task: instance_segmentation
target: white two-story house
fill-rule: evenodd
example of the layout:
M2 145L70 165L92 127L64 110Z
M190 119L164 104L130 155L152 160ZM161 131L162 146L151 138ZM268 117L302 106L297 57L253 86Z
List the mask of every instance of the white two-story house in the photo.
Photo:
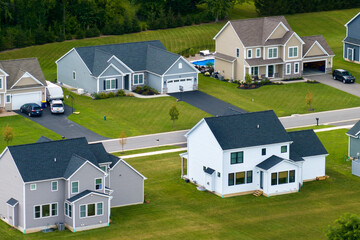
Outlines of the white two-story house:
M225 25L217 34L214 38L216 51L215 56L215 70L228 79L239 80L244 80L247 72L255 79L266 78L284 79L298 77L309 74L315 74L331 72L334 54L322 35L301 37L295 32L291 28L284 16L269 17L228 21Z
M268 196L299 191L304 181L308 181L325 176L325 159L327 152L313 130L308 130L292 132L287 132L273 111L264 111L260 112L248 113L226 116L204 118L187 133L187 152L180 155L182 160L182 178L188 179L197 185L202 186L211 192L223 197L251 193L258 190L262 191L264 195Z

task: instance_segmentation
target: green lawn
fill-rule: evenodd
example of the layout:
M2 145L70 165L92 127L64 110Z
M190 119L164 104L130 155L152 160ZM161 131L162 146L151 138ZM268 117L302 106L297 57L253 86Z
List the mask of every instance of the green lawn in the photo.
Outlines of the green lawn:
M317 126L316 125L312 126L299 128L295 128L285 129L290 132L295 131L306 130L311 129L315 130L318 129L322 129L326 128L337 127L333 125L319 125Z
M316 112L328 110L347 108L360 106L360 98L354 96L323 84L296 83L277 85L263 86L257 89L241 90L237 88L237 84L220 81L209 77L204 77L199 75L199 89L224 101L228 102L249 112L273 109L278 116L286 116L297 113L308 113L308 107L305 102L305 97L310 90L314 96L314 102L312 106Z
M88 97L73 94L74 98L74 108L81 113L79 115L71 114L68 118L73 121L103 136L111 138L119 138L121 131L125 131L126 136L142 135L176 130L189 129L204 117L210 116L210 115L184 102L176 102L176 99L172 97L164 97L147 99L143 99L132 97L120 97L98 100L93 100ZM175 103L179 111L179 118L175 123L175 128L172 128L172 122L169 115L169 109ZM65 103L71 106L71 102L65 98ZM106 114L106 121L103 119ZM63 94L67 94L66 90Z
M163 146L150 148L146 148L142 149L132 150L121 152L112 153L113 155L120 156L120 157L123 156L136 154L152 152L166 150L175 149L179 148L178 146L170 145L166 146Z
M346 130L337 130L318 134L330 154L327 158L327 174L331 177L324 181L304 183L301 192L267 198L262 196L257 198L251 195L241 196L223 199L210 193L197 191L194 185L185 183L180 177L180 163L178 153L131 159L126 160L148 178L145 183L145 189L146 199L151 202L147 204L112 209L112 224L107 228L75 233L68 232L38 233L26 235L26 239L154 239L275 239L281 240L296 239L318 240L325 239L325 231L328 225L345 212L360 214L360 178L351 175L350 162L346 162L342 159L347 150L347 138L345 134ZM24 238L21 232L11 229L4 223L0 222L0 236L4 239L11 239Z
M41 136L45 136L54 140L61 139L61 136L51 131L32 121L22 116L16 115L17 116L4 117L0 117L0 126L1 134L3 130L7 125L13 128L14 138L10 145L14 145L32 143L36 142ZM0 144L0 151L1 153L6 146L6 142L3 139L1 135Z

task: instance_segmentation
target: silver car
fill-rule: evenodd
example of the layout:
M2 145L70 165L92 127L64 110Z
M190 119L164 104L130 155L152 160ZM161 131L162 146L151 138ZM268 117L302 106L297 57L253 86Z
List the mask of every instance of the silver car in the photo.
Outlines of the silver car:
M51 113L59 113L63 114L65 112L65 108L63 102L60 100L53 100L52 102L51 100L50 107Z

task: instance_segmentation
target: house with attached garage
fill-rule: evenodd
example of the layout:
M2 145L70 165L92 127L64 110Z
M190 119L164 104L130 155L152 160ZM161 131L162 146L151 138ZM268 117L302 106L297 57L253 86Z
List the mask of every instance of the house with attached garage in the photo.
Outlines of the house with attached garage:
M315 74L331 72L334 54L322 35L301 37L295 32L291 28L284 16L277 16L273 17L268 17L228 21L222 29L218 32L214 38L215 42L215 60L214 69L226 78L237 80L244 80L246 73L250 74L254 79L282 79L298 77L309 74Z
M0 61L0 108L3 108L7 110L18 110L23 104L28 103L36 103L41 105L41 101L46 101L46 87L47 85L39 63L36 58L29 58L25 59L7 60Z
M154 41L150 41L126 43L96 46L82 47L77 47L72 49L56 61L57 67L57 81L72 87L84 89L87 93L95 93L111 91L116 91L121 89L131 91L137 87L146 85L151 87L162 93L167 93L180 92L180 85L184 91L188 91L197 90L198 82L198 70L181 56L167 51L164 46L159 40Z
M112 207L116 207L144 203L144 182L146 178L126 162L113 155L107 153L101 143L89 144L85 138L78 138L54 141L42 136L36 143L23 145L9 146L0 154L0 219L24 233L28 233L63 225L74 232L95 228L109 226Z
M357 63L359 64L360 62L360 12L355 16L350 20L350 21L345 24L346 30L346 36L344 40L343 41L343 56L345 60Z
M225 197L259 192L266 196L298 192L305 181L309 181L325 176L325 158L328 154L313 130L307 130L291 132L286 131L273 111L263 111L225 116L204 118L199 122L185 135L187 139L187 152L180 154L181 160L181 177L194 183L219 196Z

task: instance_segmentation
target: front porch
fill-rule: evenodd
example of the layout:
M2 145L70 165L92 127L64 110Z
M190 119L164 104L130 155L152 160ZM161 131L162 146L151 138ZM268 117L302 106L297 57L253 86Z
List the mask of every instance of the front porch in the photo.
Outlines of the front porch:
M261 80L265 79L278 80L283 79L283 64L271 64L267 65L251 66L245 67L245 73L246 73L250 74L253 80Z

